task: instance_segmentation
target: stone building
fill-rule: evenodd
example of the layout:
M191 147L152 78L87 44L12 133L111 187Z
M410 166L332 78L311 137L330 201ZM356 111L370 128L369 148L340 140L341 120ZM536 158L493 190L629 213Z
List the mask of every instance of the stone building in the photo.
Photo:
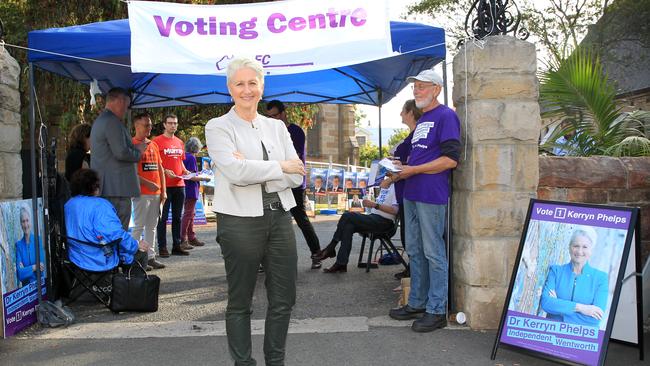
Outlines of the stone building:
M608 7L608 12L599 19L597 23L592 26L580 45L596 49L609 80L616 86L616 102L626 113L638 110L650 111L650 30L648 24L648 17L650 17L650 7L630 2L626 2Z
M333 163L358 165L359 147L355 135L354 109L352 105L344 104L320 104L319 112L315 119L313 127L306 132L307 138L307 159L311 161L328 162L331 158Z

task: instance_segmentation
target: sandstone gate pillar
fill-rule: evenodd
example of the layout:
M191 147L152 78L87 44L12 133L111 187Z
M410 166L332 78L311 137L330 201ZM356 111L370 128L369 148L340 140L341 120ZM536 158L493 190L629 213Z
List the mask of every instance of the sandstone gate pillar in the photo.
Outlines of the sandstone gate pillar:
M470 41L460 49L453 62L454 91L453 98L461 123L462 148L460 165L454 174L453 229L454 295L458 309L467 313L469 327L475 329L497 329L505 298L529 201L536 196L538 181L538 140L540 129L540 114L538 100L538 82L536 76L536 52L533 44L507 36L490 36L482 47Z
M18 62L2 47L0 47L0 200L18 199L22 197L22 163L20 155L21 143L21 127L19 82L20 68Z

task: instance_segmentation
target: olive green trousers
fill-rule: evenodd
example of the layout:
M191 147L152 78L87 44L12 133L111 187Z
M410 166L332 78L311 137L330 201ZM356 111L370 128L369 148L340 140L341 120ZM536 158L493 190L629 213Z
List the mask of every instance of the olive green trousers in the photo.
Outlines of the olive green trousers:
M264 351L266 365L284 365L286 339L291 313L296 297L297 257L295 237L290 213L283 210L271 210L265 209L262 217L242 217L223 214L217 214L217 240L221 247L224 258L228 285L228 302L226 310L226 329L230 354L236 365L257 365L251 354L251 327L252 299L258 275L258 270L260 263L264 266L265 285L267 293L268 305L265 322Z

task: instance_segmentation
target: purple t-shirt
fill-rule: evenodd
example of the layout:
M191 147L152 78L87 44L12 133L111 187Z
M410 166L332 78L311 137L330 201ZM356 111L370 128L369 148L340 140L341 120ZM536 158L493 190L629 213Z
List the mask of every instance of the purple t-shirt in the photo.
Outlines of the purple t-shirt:
M189 180L185 180L185 199L198 199L199 195L199 182ZM195 156L189 152L185 152L185 158L183 162L187 170L194 173L198 172L197 164Z
M301 127L295 124L290 124L287 128L293 143L294 147L299 158L305 163L305 134ZM306 187L306 178L303 178L303 182L301 188L304 190Z
M408 158L411 152L411 142L413 135L413 131L411 131L407 137L396 147L393 154L395 158L399 160L403 164L407 164ZM403 191L404 193L405 180L400 180L394 183L397 202L402 205L403 199Z
M460 122L455 112L447 106L441 104L432 110L424 113L417 123L411 142L411 151L407 164L413 166L424 164L441 157L440 143L450 140L460 140ZM411 201L442 205L447 203L449 195L448 184L450 169L436 174L418 174L406 179L404 190L404 198Z

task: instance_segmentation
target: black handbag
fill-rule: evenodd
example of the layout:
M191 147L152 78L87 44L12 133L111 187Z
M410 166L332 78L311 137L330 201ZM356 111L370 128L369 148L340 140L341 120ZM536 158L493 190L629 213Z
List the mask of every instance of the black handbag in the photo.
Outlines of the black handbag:
M113 275L112 282L112 288L110 304L110 310L114 312L130 311L137 312L156 312L158 309L158 299L160 283L160 278L155 275L148 275L140 263L134 260L134 262L126 273L117 273ZM144 276L136 276L131 274L136 262L139 269L143 271Z

